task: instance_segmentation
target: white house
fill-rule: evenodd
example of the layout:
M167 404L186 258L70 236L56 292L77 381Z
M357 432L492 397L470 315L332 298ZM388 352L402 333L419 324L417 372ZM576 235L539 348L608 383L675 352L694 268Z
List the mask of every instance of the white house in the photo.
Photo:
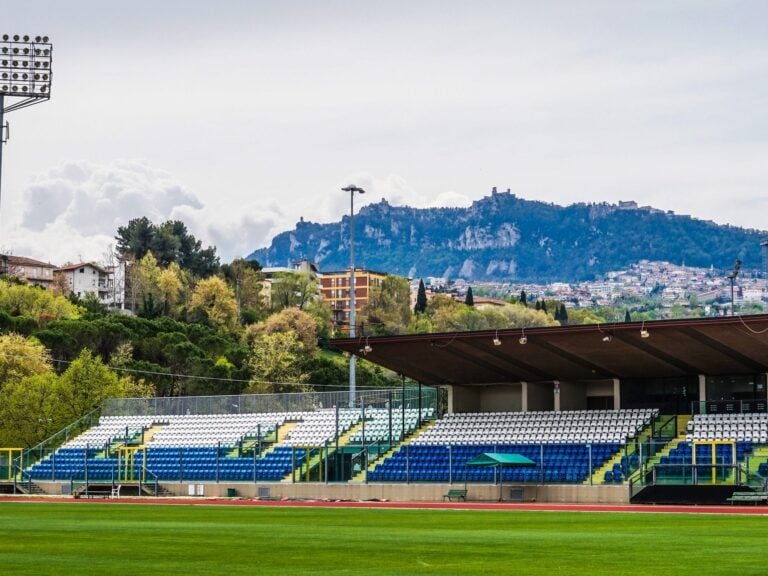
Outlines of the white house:
M64 266L56 270L55 274L63 276L70 291L79 297L84 297L90 293L95 294L102 303L112 303L112 291L113 277L109 272L100 266L93 263L78 263Z

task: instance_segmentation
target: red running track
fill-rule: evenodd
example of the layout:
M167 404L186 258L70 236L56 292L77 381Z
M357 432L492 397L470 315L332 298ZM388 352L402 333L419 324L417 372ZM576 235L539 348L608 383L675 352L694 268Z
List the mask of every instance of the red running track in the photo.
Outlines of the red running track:
M235 498L146 498L136 497L76 499L69 497L0 496L0 502L21 502L32 503L49 502L79 504L154 504L166 505L227 506L306 507L398 509L441 509L464 510L517 511L564 512L618 512L643 513L732 514L768 515L768 506L760 505L700 505L696 506L674 505L590 504L469 502L408 502L386 501L336 501L314 500L266 500Z

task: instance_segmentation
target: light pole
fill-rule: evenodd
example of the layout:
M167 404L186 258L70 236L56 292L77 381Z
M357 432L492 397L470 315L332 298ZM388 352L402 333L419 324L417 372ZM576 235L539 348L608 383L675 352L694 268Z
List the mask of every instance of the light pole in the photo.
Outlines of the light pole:
M741 265L741 259L736 259L732 272L727 276L730 281L731 299L731 316L735 315L734 302L734 286L735 280L739 273Z
M8 139L8 125L4 121L4 114L22 108L50 99L52 72L52 47L47 36L38 36L31 38L27 35L15 35L3 34L0 40L0 185L2 178L2 157L3 145ZM6 106L6 97L21 99Z
M341 190L350 193L350 293L349 304L350 308L349 317L349 336L353 339L356 335L355 273L354 252L354 193L363 194L366 192L361 188L353 185L348 185ZM350 357L349 372L349 403L350 407L354 407L355 402L356 384L356 357L353 353Z

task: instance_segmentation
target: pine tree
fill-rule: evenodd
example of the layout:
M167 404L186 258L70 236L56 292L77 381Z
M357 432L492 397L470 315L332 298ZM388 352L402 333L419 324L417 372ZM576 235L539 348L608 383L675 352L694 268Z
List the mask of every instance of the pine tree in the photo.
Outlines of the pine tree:
M541 310L540 300L536 300L535 304L535 308L537 311Z
M471 286L469 286L467 291L464 303L468 306L473 306L474 302L472 290Z
M426 293L425 286L422 279L420 279L414 311L417 314L425 312L427 307L427 298Z
M527 295L525 291L526 290L522 290L520 294L520 302L523 306L527 306Z
M546 302L543 298L541 301L541 310L546 313L547 311Z
M560 308L556 306L555 307L554 318L556 321L560 321Z
M564 303L561 303L560 306L560 315L559 313L560 318L559 318L562 325L567 325L568 323L568 317L567 310Z
M625 317L624 322L626 322L628 323L632 321L631 318L630 311L627 309L625 313Z

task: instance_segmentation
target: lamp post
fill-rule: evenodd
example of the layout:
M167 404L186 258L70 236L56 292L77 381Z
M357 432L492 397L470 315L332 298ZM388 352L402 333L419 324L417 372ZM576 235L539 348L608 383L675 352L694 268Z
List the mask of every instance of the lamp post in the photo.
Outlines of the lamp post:
M739 273L741 265L741 259L736 259L732 272L727 276L730 281L731 299L731 316L735 315L734 302L734 286L735 280Z
M52 72L52 46L47 36L38 36L31 38L27 35L15 35L3 34L0 38L0 185L2 178L2 157L3 145L8 141L8 126L4 119L4 114L19 109L50 99ZM21 98L6 106L6 98Z
M356 335L355 273L354 252L354 193L363 194L366 192L361 188L353 185L348 185L341 190L350 193L350 293L349 304L350 308L349 317L349 336L353 339ZM349 368L349 406L354 408L356 391L356 356L351 353Z

